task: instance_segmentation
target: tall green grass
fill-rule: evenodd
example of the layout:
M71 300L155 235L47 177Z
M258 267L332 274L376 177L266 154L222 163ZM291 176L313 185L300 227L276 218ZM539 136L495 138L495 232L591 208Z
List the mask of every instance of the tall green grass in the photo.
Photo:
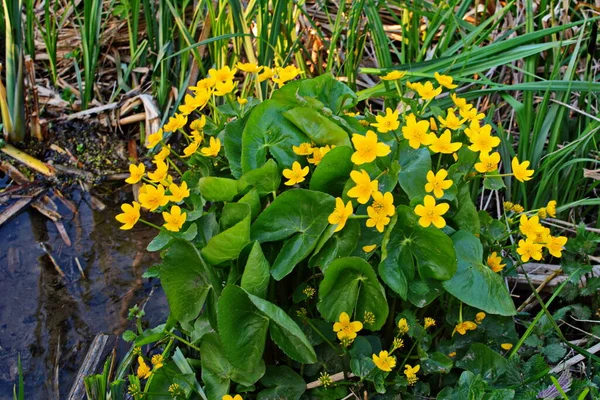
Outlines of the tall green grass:
M102 0L87 0L83 2L83 19L80 14L76 19L78 26L81 39L81 56L83 60L83 78L78 70L78 78L79 90L81 94L81 104L83 109L87 109L94 96L94 91L96 75L101 47L101 36L103 20L103 14L102 10L103 4Z

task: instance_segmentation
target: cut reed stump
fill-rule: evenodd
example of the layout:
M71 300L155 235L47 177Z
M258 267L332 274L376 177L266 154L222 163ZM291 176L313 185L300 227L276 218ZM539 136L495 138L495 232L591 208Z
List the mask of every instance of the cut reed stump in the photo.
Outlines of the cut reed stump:
M104 360L110 350L108 345L110 340L116 338L112 335L98 334L93 340L84 360L77 374L73 385L66 400L80 400L84 399L86 394L84 383L84 377L97 373L99 364Z

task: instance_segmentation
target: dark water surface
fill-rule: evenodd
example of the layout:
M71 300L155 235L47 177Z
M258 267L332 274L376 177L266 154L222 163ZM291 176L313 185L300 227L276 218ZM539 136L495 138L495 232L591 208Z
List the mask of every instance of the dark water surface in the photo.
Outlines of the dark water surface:
M0 399L12 399L13 386L17 380L17 356L21 355L25 377L25 399L66 399L73 381L94 336L99 333L119 334L132 327L127 318L129 308L150 298L146 306L146 318L153 327L167 319L166 299L156 280L141 279L143 272L158 261L156 255L145 252L145 247L156 233L140 224L130 231L121 231L114 216L120 212L118 205L106 200L107 208L101 212L92 210L89 193L75 192L68 196L78 208L76 214L53 197L63 218L64 225L72 243L70 247L65 244L54 223L32 208L22 213L0 227ZM61 278L40 243L44 243L66 276ZM79 259L87 279L82 278L74 258Z

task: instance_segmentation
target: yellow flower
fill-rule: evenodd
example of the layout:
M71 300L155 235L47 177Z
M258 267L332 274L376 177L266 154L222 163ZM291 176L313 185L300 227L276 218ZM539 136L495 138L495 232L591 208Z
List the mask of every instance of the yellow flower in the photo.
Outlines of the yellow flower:
M409 364L405 364L405 368L404 373L407 379L409 385L413 385L418 381L418 377L416 375L417 373L420 369L420 365L416 365L415 367L411 367Z
M314 149L311 143L305 142L303 143L302 143L298 146L292 146L294 153L301 156L305 156L310 155L313 153Z
M450 154L454 153L460 149L463 143L457 142L451 143L452 138L451 131L446 129L442 135L438 138L435 134L431 134L431 143L429 149L435 153Z
M361 126L366 127L370 126L368 121L364 119L360 119L359 121L358 119L358 122Z
M169 202L169 198L165 194L165 190L163 186L159 184L157 187L150 185L145 185L145 191L142 193L140 190L139 198L141 206L152 211L156 210L159 206L165 206Z
M212 77L209 77L202 79L196 83L196 86L190 86L190 90L194 91L197 96L199 91L206 91L210 92L210 89L212 89L216 83L216 79Z
M456 352L454 351L448 354L448 356L452 358L454 358L456 356Z
M258 82L262 82L273 77L275 75L275 71L272 69L267 67L263 67L263 72L258 75Z
M212 89L199 89L195 91L195 96L196 94L195 100L194 100L196 104L199 104L199 108L203 108L209 101L210 100L213 93Z
M196 153L196 152L200 145L200 142L195 140L196 141L194 141L184 148L182 158L186 158L191 156Z
M434 192L433 193L436 198L440 198L444 195L443 191L448 189L452 186L453 182L452 180L444 180L448 176L448 172L444 169L440 169L435 175L433 171L429 170L426 176L427 182L425 186L426 193Z
M184 104L180 105L178 109L182 115L189 115L197 109L202 107L206 104L208 99L206 99L203 97L193 97L187 93L184 100Z
M521 261L525 262L529 261L532 257L535 260L541 260L542 256L542 245L535 243L533 239L528 238L525 240L520 240L518 244L517 252L521 257Z
M398 328L401 336L409 332L409 326L407 322L406 318L401 318L398 322Z
M328 145L323 147L317 148L313 148L312 157L307 159L308 162L315 165L318 165L324 156L333 148Z
M537 214L541 219L543 219L547 218L548 214L547 213L547 209L544 207L542 207L538 209Z
M503 343L502 345L501 343L501 348L504 350L508 351L512 349L513 348L513 344L509 343Z
M527 181L531 179L534 172L534 170L528 170L530 163L529 161L524 161L520 164L517 157L513 157L511 164L513 173L516 179L522 182Z
M175 113L164 126L163 128L165 132L173 132L185 126L187 122L187 116L179 113Z
M399 71L395 70L388 73L384 76L381 77L382 80L389 81L394 80L398 80L402 78L406 75L406 72L404 71Z
M434 319L429 317L425 317L424 320L424 328L427 329L432 326L435 326L436 324L435 320Z
M464 322L460 322L456 325L452 334L452 336L457 332L461 335L465 335L467 331L472 330L476 330L477 326L474 322L470 321L462 321Z
M549 242L546 246L549 251L550 254L555 257L560 258L562 255L563 246L567 243L568 240L567 237L561 236L557 236L559 237L551 237Z
M431 117L430 118L430 129L433 131L437 131L438 129L438 127L435 118Z
M413 90L417 91L418 95L424 100L432 100L442 92L442 87L435 89L430 81L428 81L423 84L418 83L413 85Z
M222 397L222 400L243 400L242 396L238 394L233 397L232 396L227 394Z
M156 166L156 170L152 172L148 172L148 178L153 182L160 182L164 180L167 176L168 174L168 165L163 161L158 161L158 160L155 162Z
M481 128L479 121L477 120L472 120L470 123L468 128L465 128L464 132L467 137L470 138L474 135L479 133L483 128L482 126ZM491 126L487 124L484 126L486 130L489 129L491 133Z
M373 244L371 245L367 245L362 247L362 249L365 253L369 253L376 249L377 245L378 244Z
M144 175L145 171L145 166L142 162L140 164L136 166L135 164L130 164L129 169L130 173L130 177L125 180L126 183L133 184L137 183L141 180Z
M327 389L327 388L333 384L332 380L330 376L327 372L321 372L319 377L318 379L322 386Z
M476 121L481 120L485 118L485 114L483 113L479 113L477 109L471 105L469 103L468 107L461 108L459 111L460 114L465 120L470 121Z
M217 81L217 83L220 82L229 81L233 80L237 71L238 70L234 68L232 71L228 66L224 66L223 68L216 70L218 69L209 69L209 75Z
M514 204L512 208L513 211L517 213L522 213L524 210L523 206L522 206L518 204Z
M156 133L150 134L147 136L146 141L146 148L151 149L153 148L163 140L163 130L161 127Z
M145 363L144 359L140 356L139 355L138 360L139 365L137 371L137 377L140 379L146 379L150 377L152 372L149 366Z
M205 127L206 123L206 116L204 115L203 114L200 118L193 121L189 124L190 129L193 131L200 131Z
M438 117L441 126L452 130L456 130L461 128L466 120L462 118L462 120L457 117L453 108L449 108L447 111L447 115L446 118Z
M378 192L378 180L371 181L368 173L363 170L358 171L351 171L350 176L356 185L347 192L347 195L352 198L356 198L360 204L366 204L369 200L373 192Z
M507 264L501 264L502 260L502 258L496 254L498 252L494 252L489 255L488 255L486 263L491 268L493 272L498 272L502 270L506 265Z
M476 315L475 320L476 324L481 324L485 318L486 316L487 315L483 312L478 312Z
M246 98L242 98L239 96L237 96L237 102L241 105L243 106L244 105L248 103L248 99Z
M219 153L221 148L221 144L220 139L212 137L210 137L209 146L201 149L201 153L203 156L210 157L216 157Z
M454 89L459 86L455 84L453 84L453 80L452 76L442 75L435 71L434 76L434 77L440 85L447 88L448 89Z
M130 230L136 224L140 217L140 204L134 201L131 205L125 203L121 205L121 209L124 213L118 214L115 218L116 220L124 225L119 228L122 230Z
M370 130L364 136L357 134L352 134L352 142L356 151L352 154L351 160L354 164L359 165L372 162L378 157L383 157L389 154L391 151L390 147L384 143L378 142L378 138L376 133Z
M186 220L187 213L183 212L182 214L180 206L174 205L171 208L170 212L164 211L162 215L165 221L164 227L168 230L174 232L179 232Z
M151 358L151 362L154 368L154 370L161 369L159 368L163 367L164 361L164 357L160 354L156 354Z
M394 216L395 210L393 203L393 197L391 193L386 191L385 195L378 191L373 193L373 202L371 206L367 207L367 213L369 218L366 222L366 227L375 227L380 232L384 232L384 227L388 225L390 221L389 216Z
M337 332L337 336L339 340L347 339L352 340L357 337L357 332L363 329L363 324L359 321L355 321L351 322L349 316L346 312L342 312L339 317L339 322L335 322L333 326L333 331Z
M400 123L398 117L399 119L399 110L393 111L392 112L391 108L386 108L386 115L376 115L376 123L371 123L371 125L377 128L378 132L382 133L386 133L390 131L398 129Z
M513 209L514 205L512 202L508 201L504 201L503 204L503 206L505 210L505 212L509 212L510 211Z
M442 229L446 224L446 220L442 217L449 209L449 205L446 203L442 203L437 205L434 197L430 195L426 195L424 199L424 205L418 204L414 210L417 215L421 217L419 220L419 224L423 227L428 227L432 224L436 227Z
M479 156L480 162L476 163L474 166L477 171L481 173L487 173L492 172L498 169L498 164L500 161L500 155L497 151L490 154L481 152Z
M218 96L224 96L229 93L233 91L236 87L236 85L234 81L230 80L222 82L217 82L215 86L215 89L214 94Z
M546 207L546 210L549 216L554 218L555 216L556 218L556 206L557 202L554 200L550 200L552 201L549 201Z
M203 141L204 137L204 133L197 130L192 130L191 134L192 138L192 141L197 143L199 144Z
M306 176L309 172L309 167L307 166L303 168L302 167L299 162L295 161L292 165L292 169L284 169L282 173L284 177L288 179L288 181L284 182L285 185L290 186L300 183L304 181Z
M454 92L450 96L452 100L455 105L459 110L468 109L472 107L472 105L468 104L466 100L466 99L458 97Z
M178 203L182 201L190 195L190 191L189 190L186 181L182 182L180 186L178 186L174 183L169 186L169 189L171 193L170 200L171 201L175 203Z
M263 67L259 66L255 63L247 62L249 63L244 63L238 62L236 65L237 68L244 72L251 73L257 73L261 71Z
M293 65L290 65L286 67L277 67L276 70L277 77L272 80L279 85L279 87L283 86L287 82L293 79L301 73L302 71Z
M522 234L528 237L531 236L535 236L544 229L539 222L539 216L533 216L528 219L524 213L520 218L520 224L519 229Z
M374 227L376 228L378 232L383 232L385 227L389 224L390 218L384 214L379 213L372 207L367 207L367 213L369 218L366 222L366 226L371 228Z
M551 241L550 229L548 228L542 227L541 231L538 232L535 236L531 236L533 239L535 243L540 244L544 246L547 246Z
M388 351L380 351L379 355L373 354L372 357L374 364L381 370L387 372L391 372L396 365L396 359L389 355Z
M162 147L160 152L155 155L153 159L155 161L153 162L163 161L163 163L170 154L171 150L170 145L168 145Z
M428 132L430 124L428 121L424 120L417 122L414 114L410 114L406 120L406 125L402 127L402 132L405 139L409 140L409 144L412 148L417 149L422 145L429 145L431 142L431 138Z
M338 224L334 232L337 232L343 229L347 221L348 217L352 215L353 209L351 201L348 201L345 207L342 198L336 198L336 206L333 212L328 216L328 222L333 225ZM308 170L308 167L305 168Z
M492 152L493 148L497 147L500 143L500 138L491 135L491 125L485 125L476 132L472 132L469 139L472 144L468 147L471 151L476 152L488 153Z

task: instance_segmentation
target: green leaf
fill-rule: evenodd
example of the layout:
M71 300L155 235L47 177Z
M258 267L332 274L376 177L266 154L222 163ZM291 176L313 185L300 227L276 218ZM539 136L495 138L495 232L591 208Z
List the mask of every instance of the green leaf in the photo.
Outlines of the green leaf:
M268 366L265 374L261 381L262 385L268 388L258 393L257 399L260 400L276 399L299 400L306 389L306 384L303 378L287 366Z
M475 374L480 375L488 382L492 382L506 371L507 365L506 359L501 355L495 352L485 345L480 343L473 343L464 357L456 362L456 367L469 371Z
M281 174L276 161L270 158L266 163L259 168L249 171L242 176L238 181L238 192L243 193L250 188L255 187L259 195L261 197L274 192L279 188L281 181Z
M468 231L474 234L479 234L481 229L480 224L479 216L471 198L469 185L463 185L458 194L458 198L459 206L458 210L452 219L455 221L459 229L462 230Z
M439 296L445 292L443 287L440 281L432 279L421 280L419 279L411 280L408 290L408 300L414 305L420 308L422 308L428 305Z
M432 165L430 153L428 149L423 147L415 150L408 145L408 141L404 140L398 144L398 155L397 159L400 164L400 170L397 176L399 185L411 200L417 197L424 197L426 193L425 188L427 181L426 176L428 171L432 170Z
M232 179L211 176L209 177L202 177L199 181L199 186L201 194L206 201L232 201L234 197L238 194L237 185L237 181Z
M195 378L194 374L181 374L174 362L169 362L161 368L152 373L152 379L149 379L145 389L148 393L156 393L152 397L153 400L172 400L172 396L169 394L168 389L173 383L177 383L184 392L190 393ZM165 393L162 395L159 393Z
M314 171L310 180L310 190L321 191L336 197L340 197L350 173L354 166L350 160L353 153L351 147L340 146L333 149L326 154Z
M392 254L388 253L388 257L387 257L381 261L378 267L378 272L383 281L395 292L402 298L406 300L408 293L408 278L412 279L414 276L414 262L412 254L407 246L404 246L392 250Z
M319 238L328 225L327 217L333 210L335 206L334 198L324 193L300 189L286 191L277 197L274 202L260 214L252 226L251 231L251 238L262 243L287 239L281 249L271 268L271 273L275 280L280 280L291 272L297 264L309 255L315 247Z
M385 268L397 268L402 269L407 278L412 279L412 275L406 275L411 272L404 265L407 256L401 257L406 248L413 256L416 262L419 273L422 279L446 280L451 278L456 270L456 257L452 241L446 234L433 226L425 228L418 225L418 218L408 206L401 205L397 207L395 216L390 224L389 239L382 242L382 262L389 263ZM402 296L403 291L397 293Z
M454 388L448 387L444 388L438 395L436 399L439 400L483 400L485 394L485 390L487 386L486 382L480 376L468 371L464 371L460 376L458 386Z
M246 211L242 219L229 228L211 238L201 252L202 256L211 264L216 265L222 262L237 258L242 249L250 242L250 229L251 221L250 206L240 203L235 206L243 206Z
M296 107L283 113L284 117L293 123L294 125L308 136L312 142L319 146L331 145L352 147L348 133L338 125L314 109L307 107Z
M204 305L209 293L214 287L207 267L194 246L184 241L176 240L164 256L161 272L161 282L167 298L171 312L178 321L189 321L195 319Z
M366 310L371 312L376 316L372 329L377 330L383 326L388 316L388 306L385 291L379 282L375 273L370 264L358 257L337 258L329 265L319 286L319 302L317 307L324 319L330 322L337 321L341 313L345 312L357 319L362 319Z
M555 363L562 359L565 355L567 351L566 347L560 343L554 343L549 345L542 348L541 351L546 357L550 363Z
M290 166L297 158L293 151L292 146L309 141L308 137L281 114L292 106L275 100L266 100L253 109L244 128L242 136L242 152L241 163L244 174L265 164L269 152L280 166Z
M249 191L242 197L238 201L238 203L249 204L251 211L251 219L253 220L260 214L261 210L261 202L260 197L255 187Z
M252 247L245 266L241 281L241 287L249 293L262 298L266 297L268 286L270 279L270 266L263 253L259 242L255 241Z
M503 188L505 188L505 186L504 182L502 178L498 176L486 176L484 179L483 184L486 189L491 190L499 190Z
M311 267L320 266L322 270L325 270L328 265L336 258L350 256L355 249L360 235L360 223L356 220L349 220L344 228L338 232L333 234L318 251L318 252L309 258L309 266Z
M421 356L420 360L420 364L423 369L423 373L426 374L436 373L445 374L449 373L452 367L453 363L452 359L446 355L440 352L434 352L429 354L425 353Z
M166 324L162 324L151 329L147 329L135 339L135 346L142 346L153 343L163 340L166 336L165 329Z
M147 246L146 250L152 252L161 250L167 246L174 237L168 232L161 230L157 236L153 238L153 239Z
M232 175L238 180L242 175L241 161L242 151L242 134L249 115L248 113L243 119L237 119L226 124L224 131L224 149Z
M459 231L452 236L458 260L458 269L455 275L449 280L442 283L445 289L460 300L469 305L491 314L498 314L508 316L516 314L515 307L502 278L488 267L482 264L483 254L483 248L478 238L466 231Z

